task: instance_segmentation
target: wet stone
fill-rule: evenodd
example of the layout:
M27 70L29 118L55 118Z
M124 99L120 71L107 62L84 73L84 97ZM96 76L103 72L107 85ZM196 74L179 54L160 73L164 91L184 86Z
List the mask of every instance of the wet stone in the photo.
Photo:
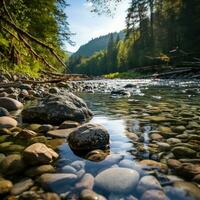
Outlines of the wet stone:
M11 111L21 109L23 108L23 104L20 102L14 99L7 97L0 97L0 107L2 107L8 110L9 111Z
M0 117L4 116L8 116L9 114L9 112L7 111L8 110L2 107L0 107Z
M147 190L142 196L140 200L170 200L165 194L163 191L155 190Z
M87 189L86 189L82 191L80 195L80 200L106 200L106 198L101 195L98 194L91 190Z
M45 173L55 173L55 168L51 165L42 165L40 166L34 167L27 170L25 173L27 176L32 177L39 176Z
M34 185L34 183L32 179L25 179L13 185L13 187L11 191L11 194L14 195L18 195L24 192L25 191L26 191Z
M139 176L140 177L137 171L125 168L110 168L98 174L95 178L95 186L99 188L112 193L112 192L117 193L127 193L133 190L136 186L139 180Z
M13 186L12 182L8 180L0 180L0 195L3 194L8 193L11 189Z
M49 148L45 145L41 143L36 143L26 148L23 153L23 157L26 162L31 165L42 164L47 164L51 163L54 159L58 158L58 154L53 150Z
M193 150L187 147L177 146L179 147L174 147L172 150L172 151L175 156L175 157L180 158L185 158L190 157L192 158L196 156L196 151Z
M145 176L141 178L137 186L137 191L142 194L143 193L148 190L162 190L162 188L158 180L153 176Z
M77 176L75 174L61 173L50 174L46 173L48 174L42 174L44 175L40 176L39 180L38 180L41 185L44 189L50 190L57 193L64 193L68 191L76 181L77 180Z
M103 126L95 124L86 124L81 126L76 129L69 135L68 140L69 145L73 150L80 151L89 151L95 149L101 149L106 147L109 143L109 135L107 131Z
M76 188L83 189L88 189L92 190L94 185L94 178L92 174L86 173L76 185Z
M6 175L12 175L20 173L23 171L24 171L25 165L23 161L21 156L18 154L12 154L4 158L0 164L0 172L1 172Z
M185 191L190 194L190 196L196 199L200 199L200 191L199 186L198 188L195 184L183 181L179 181L174 183L174 187L182 190Z
M4 117L0 117L0 128L9 128L16 127L18 123L15 119L12 118L7 116L2 116Z

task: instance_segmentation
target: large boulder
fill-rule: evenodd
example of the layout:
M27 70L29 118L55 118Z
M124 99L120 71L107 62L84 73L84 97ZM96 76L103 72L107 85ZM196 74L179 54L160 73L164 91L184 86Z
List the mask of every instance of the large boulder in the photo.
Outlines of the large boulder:
M106 147L109 143L109 135L106 129L100 125L96 124L89 124L89 123L81 126L76 129L69 135L68 140L69 145L73 150L78 151L88 151L96 149L102 149Z
M9 111L18 110L23 108L23 104L20 102L14 99L7 97L0 97L0 107L2 107L8 110Z
M40 105L26 109L22 112L23 120L23 121L27 122L42 123L59 124L59 125L63 122L67 120L71 120L79 122L85 121L91 117L92 113L88 108L86 104L82 99L71 93L69 93L58 96L52 94L48 96L43 99Z
M23 154L24 160L28 163L32 165L43 164L48 164L54 160L52 159L54 159L58 158L58 154L56 152L49 148L45 145L41 143L36 143L30 146L25 149Z

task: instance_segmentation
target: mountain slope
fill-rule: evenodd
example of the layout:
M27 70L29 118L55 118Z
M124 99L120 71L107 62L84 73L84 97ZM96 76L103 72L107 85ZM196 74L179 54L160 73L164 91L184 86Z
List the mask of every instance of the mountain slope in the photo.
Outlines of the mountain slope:
M78 51L73 54L73 56L82 56L89 57L93 55L94 53L99 51L104 50L107 48L108 43L111 33L104 36L101 36L97 38L93 39L86 44L81 46L78 50ZM118 33L117 32L113 33L113 37L116 39L118 34L119 34L120 39L124 39L125 35L126 34L122 31Z

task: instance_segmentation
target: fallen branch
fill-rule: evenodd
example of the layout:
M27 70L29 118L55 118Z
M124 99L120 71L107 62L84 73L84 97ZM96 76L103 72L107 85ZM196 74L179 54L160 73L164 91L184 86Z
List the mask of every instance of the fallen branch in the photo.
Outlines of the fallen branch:
M63 66L66 67L65 63L61 60L61 59L55 52L53 48L42 42L25 31L20 28L15 24L11 21L1 16L0 15L0 19L6 23L6 24L10 26L18 33L25 36L26 37L32 41L33 41L39 45L49 50Z

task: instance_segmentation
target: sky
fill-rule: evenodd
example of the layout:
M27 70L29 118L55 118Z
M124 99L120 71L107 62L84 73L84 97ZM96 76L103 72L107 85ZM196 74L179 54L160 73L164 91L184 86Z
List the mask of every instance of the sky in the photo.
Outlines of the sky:
M118 5L114 15L113 17L104 15L99 15L90 12L91 8L91 4L87 2L85 1L87 0L70 0L68 1L70 5L66 10L66 13L68 17L68 21L70 25L70 31L76 35L71 36L71 40L77 45L73 46L72 46L66 43L66 47L67 51L73 52L77 51L80 46L87 43L89 41L93 38L95 38L113 32L118 32L125 28L125 23L126 11L128 7L128 4L129 0L124 0Z

